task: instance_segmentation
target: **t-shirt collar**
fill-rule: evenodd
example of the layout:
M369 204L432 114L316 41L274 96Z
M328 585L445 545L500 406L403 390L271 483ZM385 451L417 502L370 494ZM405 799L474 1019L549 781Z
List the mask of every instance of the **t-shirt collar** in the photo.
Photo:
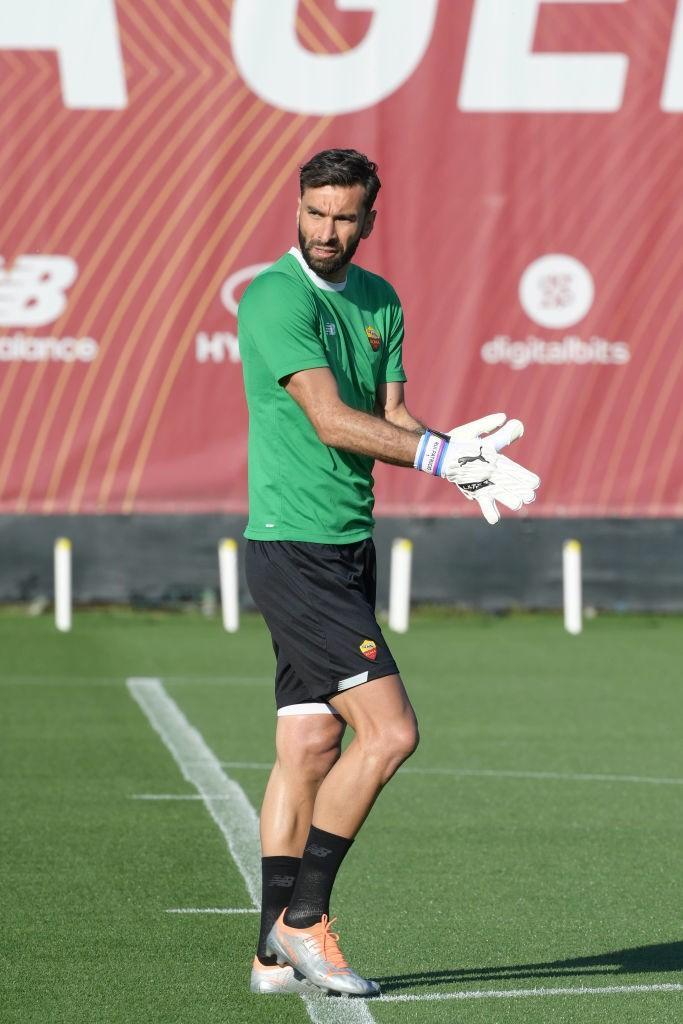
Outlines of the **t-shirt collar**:
M317 287L323 290L329 291L340 292L344 290L347 286L348 276L343 282L335 283L326 280L319 276L309 267L300 251L296 246L290 248L289 253L295 257L304 271Z

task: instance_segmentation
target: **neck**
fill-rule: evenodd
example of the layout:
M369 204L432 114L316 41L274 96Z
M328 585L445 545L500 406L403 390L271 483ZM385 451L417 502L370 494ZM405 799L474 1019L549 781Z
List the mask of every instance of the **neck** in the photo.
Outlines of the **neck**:
M347 284L348 263L339 273L327 277L320 275L310 267L304 258L299 248L293 247L288 251L296 258L307 275L318 287L324 290L335 291L343 291Z

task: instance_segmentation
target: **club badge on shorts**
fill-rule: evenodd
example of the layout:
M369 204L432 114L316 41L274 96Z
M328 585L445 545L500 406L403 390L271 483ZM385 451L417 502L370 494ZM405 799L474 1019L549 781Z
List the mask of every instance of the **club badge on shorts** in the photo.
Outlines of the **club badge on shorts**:
M365 639L359 646L360 651L363 656L372 661L375 661L377 654L377 646L375 642L369 639Z
M381 336L377 330L372 326L366 326L365 331L373 351L377 352L382 342Z

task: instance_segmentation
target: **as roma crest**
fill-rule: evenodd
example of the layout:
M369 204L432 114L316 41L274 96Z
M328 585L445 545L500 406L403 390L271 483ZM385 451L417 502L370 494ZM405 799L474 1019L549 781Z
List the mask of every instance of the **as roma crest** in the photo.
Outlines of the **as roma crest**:
M359 646L360 651L363 656L372 661L376 660L377 652L377 646L375 642L369 639L365 639Z
M381 336L377 330L372 326L366 326L365 331L373 351L377 352L382 342Z

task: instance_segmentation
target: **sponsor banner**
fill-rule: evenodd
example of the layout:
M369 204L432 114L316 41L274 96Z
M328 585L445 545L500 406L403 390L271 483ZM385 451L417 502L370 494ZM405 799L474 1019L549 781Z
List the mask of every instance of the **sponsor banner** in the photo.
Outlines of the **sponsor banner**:
M2 103L0 225L0 512L246 512L246 406L243 398L236 315L240 297L253 277L294 244L298 167L316 151L330 146L358 147L378 162L382 181L375 232L358 250L357 262L390 279L405 305L406 402L414 415L439 432L500 409L524 421L527 433L510 452L544 479L533 515L677 516L683 513L683 307L681 237L683 226L683 1L557 3L538 0L368 0L365 4L314 0L214 0L166 5L150 0L59 0L4 0L0 31ZM377 465L377 512L407 515L478 515L453 487L413 471ZM378 348L383 342L369 315L359 344Z

